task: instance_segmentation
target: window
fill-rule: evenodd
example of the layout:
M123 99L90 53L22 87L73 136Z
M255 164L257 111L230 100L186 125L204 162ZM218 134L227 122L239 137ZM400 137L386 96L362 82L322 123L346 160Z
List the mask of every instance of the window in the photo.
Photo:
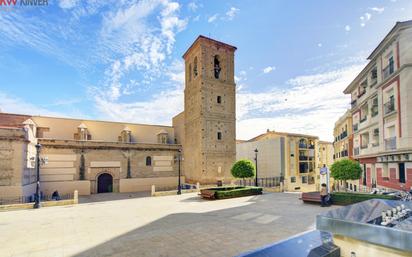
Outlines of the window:
M198 74L198 64L197 57L195 57L194 60L194 65L193 72L195 78Z
M222 100L222 97L221 96L217 96L217 103L220 104L221 104Z
M291 177L291 183L296 183L296 177Z
M152 158L149 156L147 156L146 159L146 166L151 166L152 164Z
M376 98L373 98L372 103L371 112L371 116L373 117L377 115L379 111L378 104L378 97L374 97Z
M307 184L308 182L308 177L307 176L303 176L301 177L302 181L302 184Z
M217 132L217 139L220 140L222 139L222 133L221 132Z
M219 79L221 70L219 57L220 56L216 55L214 57L214 77L217 79Z

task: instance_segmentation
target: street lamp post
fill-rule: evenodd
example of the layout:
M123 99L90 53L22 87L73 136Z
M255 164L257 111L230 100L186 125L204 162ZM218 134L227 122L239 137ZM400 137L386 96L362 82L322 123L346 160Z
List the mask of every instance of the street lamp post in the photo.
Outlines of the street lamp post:
M41 146L38 142L35 147L36 147L36 169L37 177L36 192L35 203L33 207L34 209L40 208L40 171L40 152Z
M255 179L255 186L258 186L258 167L257 163L258 159L258 150L257 148L254 150L255 154L255 166L256 170Z
M177 194L180 195L181 195L181 177L180 179L181 175L181 151L183 150L179 149L178 152L178 157L177 155L178 161L178 187Z

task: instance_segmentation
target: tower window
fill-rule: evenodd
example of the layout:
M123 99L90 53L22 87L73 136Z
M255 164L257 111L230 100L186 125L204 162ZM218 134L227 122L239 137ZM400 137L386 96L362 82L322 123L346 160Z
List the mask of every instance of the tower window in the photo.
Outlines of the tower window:
M193 73L195 78L198 74L198 66L197 62L198 64L197 57L195 57L194 60L194 64Z
M217 132L217 139L220 140L222 139L222 133L221 132Z
M217 96L217 103L220 104L221 104L222 100L221 98L223 98L221 96Z
M149 156L147 156L146 159L146 166L151 166L152 164L152 158Z
M217 79L219 79L220 74L221 70L220 64L219 57L220 56L216 55L214 57L214 77Z

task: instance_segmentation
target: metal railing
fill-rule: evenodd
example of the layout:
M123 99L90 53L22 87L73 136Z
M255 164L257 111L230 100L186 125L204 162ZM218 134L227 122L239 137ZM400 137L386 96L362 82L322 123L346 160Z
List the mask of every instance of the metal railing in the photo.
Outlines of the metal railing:
M352 109L353 108L357 105L357 99L353 99L355 100L352 100L351 105Z
M360 150L359 147L357 147L353 149L354 151L354 155L359 155Z
M299 156L299 160L308 160L308 156Z
M388 101L388 102L384 104L384 111L385 115L395 111L395 101L393 97L392 99Z
M395 64L391 63L383 69L383 79L385 79L389 77L390 75L394 73L394 65Z
M358 98L360 98L364 95L366 94L366 90L361 91L358 95Z
M396 148L396 137L393 137L385 139L385 149L388 150L395 150Z
M263 187L273 187L280 186L280 183L285 179L282 177L267 177L265 178L258 178L258 186ZM235 185L244 186L255 186L255 180L254 178L250 178L248 179L240 180L236 180L235 183Z
M364 117L360 119L360 123L362 123L366 121L367 120L367 116Z
M0 205L19 204L26 203L30 203L35 201L35 196L34 194L31 196L16 196L4 197L0 197ZM73 199L73 194L71 193L67 194L65 194L59 195L59 200L62 200ZM41 194L41 201L52 201L54 200L51 194L49 195Z
M354 124L353 127L353 131L355 131L355 133L358 129L359 124L358 126L358 124Z

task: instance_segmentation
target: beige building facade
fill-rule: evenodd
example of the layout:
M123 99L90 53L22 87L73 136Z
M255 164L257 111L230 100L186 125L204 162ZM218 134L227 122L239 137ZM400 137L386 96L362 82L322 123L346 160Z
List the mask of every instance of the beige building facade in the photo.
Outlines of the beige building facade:
M309 135L270 131L267 132L249 140L245 141L239 141L236 146L237 152L236 159L248 159L254 162L254 150L258 148L258 177L282 177L285 191L297 191L306 192L319 190L322 179L320 173L320 169L324 164L329 168L333 161L333 145L329 142L320 141L318 137Z
M369 62L349 86L343 92L351 95L352 101L353 143L353 158L359 161L363 169L363 176L359 182L364 189L369 189L373 187L386 188L402 190L411 188L412 184L412 81L412 21L397 23L384 39L380 43L368 58Z
M235 160L235 104L234 55L235 47L200 35L184 55L186 67L185 105L184 111L173 118L173 126L152 125L117 122L0 113L0 198L15 198L32 196L35 191L37 177L35 168L36 144L41 144L41 153L42 163L40 171L41 194L50 195L56 190L61 194L68 194L78 189L80 195L86 195L107 192L127 192L148 191L153 184L158 189L177 188L179 169L182 182L214 184L219 180L227 183L231 182L230 168Z

